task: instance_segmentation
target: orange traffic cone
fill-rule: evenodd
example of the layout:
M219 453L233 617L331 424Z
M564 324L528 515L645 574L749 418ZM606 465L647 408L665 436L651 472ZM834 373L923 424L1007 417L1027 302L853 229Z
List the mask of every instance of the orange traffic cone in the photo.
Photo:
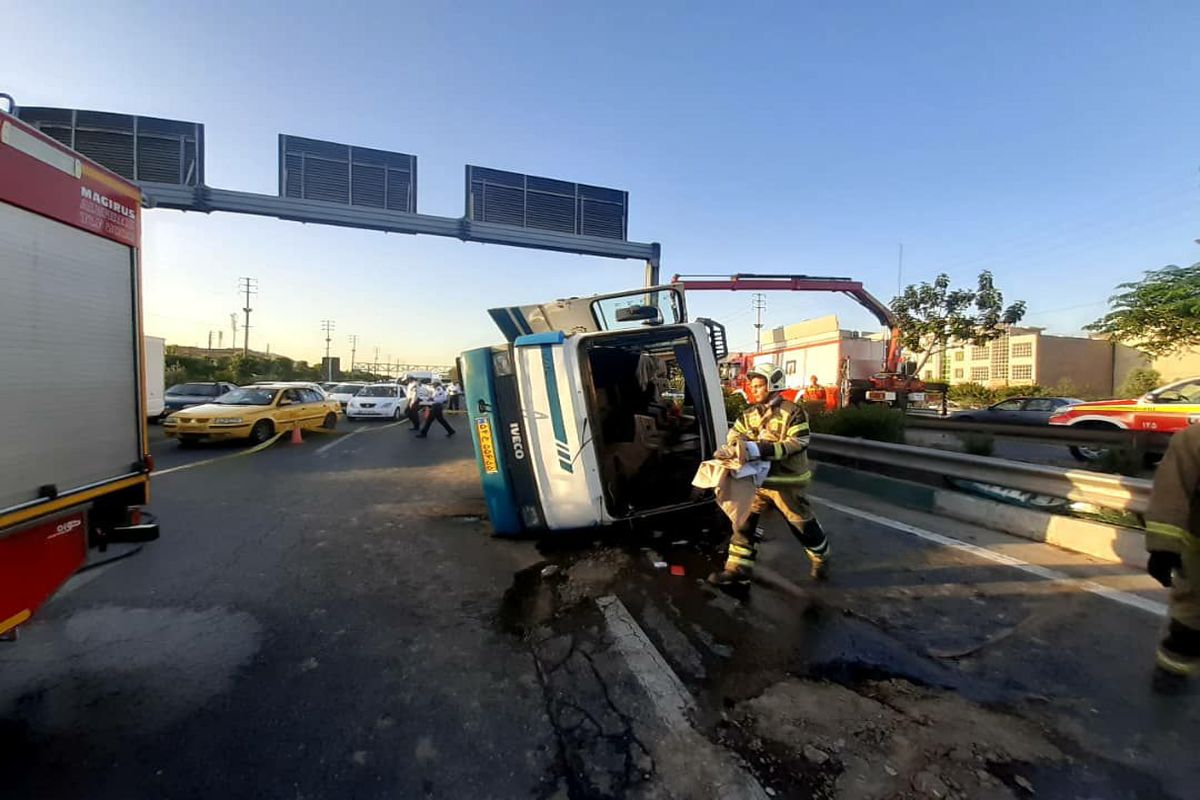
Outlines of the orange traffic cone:
M290 443L293 444L300 444L303 442L301 430L298 424L292 428Z

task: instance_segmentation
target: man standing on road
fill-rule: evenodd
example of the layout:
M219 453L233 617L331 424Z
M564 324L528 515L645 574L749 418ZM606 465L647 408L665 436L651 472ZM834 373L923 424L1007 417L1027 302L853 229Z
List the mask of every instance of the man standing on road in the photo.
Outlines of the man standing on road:
M441 424L446 431L447 437L453 436L456 432L443 417L443 409L449 394L440 382L435 380L431 389L424 394L421 402L427 404L426 415L423 427L416 438L426 438L431 425L435 420Z
M1163 461L1157 468L1149 510L1146 515L1146 545L1149 552L1147 572L1170 591L1168 632L1158 647L1154 680L1154 688L1165 691L1181 688L1185 680L1200 673L1200 424L1195 424L1173 436Z
M743 441L751 460L765 460L771 462L768 477L757 492L748 520L731 536L725 568L710 575L708 581L717 586L748 584L756 560L758 537L757 531L761 514L773 506L781 512L793 534L805 548L811 562L811 575L817 579L827 578L830 554L828 541L805 496L811 477L806 451L810 440L809 423L804 407L784 399L779 393L785 386L784 371L767 363L748 372L750 405L733 425L725 447L717 449L716 458L731 457Z
M406 413L412 431L416 431L420 429L420 395L421 385L418 380L411 378L406 387L406 396L407 400Z
M460 385L457 381L452 381L447 389L448 401L448 411L456 411L460 410L460 402L462 393L462 389Z

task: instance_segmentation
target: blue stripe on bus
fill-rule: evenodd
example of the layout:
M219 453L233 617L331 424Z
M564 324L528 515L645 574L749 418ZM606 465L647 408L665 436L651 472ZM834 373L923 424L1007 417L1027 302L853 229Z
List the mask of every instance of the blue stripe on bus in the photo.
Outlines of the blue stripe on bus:
M552 344L541 344L541 354L547 393L547 397L551 420L557 448L560 468L569 473L573 473L573 468L570 460L566 429L563 414L557 379L554 366Z
M561 344L565 339L565 334L561 331L551 331L549 332L523 335L513 341L514 346L521 347L539 345L548 345Z

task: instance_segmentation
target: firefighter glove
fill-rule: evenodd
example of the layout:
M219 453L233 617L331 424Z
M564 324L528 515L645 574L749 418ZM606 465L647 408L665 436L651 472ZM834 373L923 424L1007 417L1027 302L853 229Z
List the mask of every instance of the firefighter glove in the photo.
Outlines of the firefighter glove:
M727 446L721 446L714 451L713 456L716 459L728 459L736 456L736 450Z
M1176 552L1156 550L1151 552L1148 560L1147 569L1148 574L1156 580L1164 587L1171 587L1173 583L1173 572L1177 571L1182 572L1182 563L1181 556Z

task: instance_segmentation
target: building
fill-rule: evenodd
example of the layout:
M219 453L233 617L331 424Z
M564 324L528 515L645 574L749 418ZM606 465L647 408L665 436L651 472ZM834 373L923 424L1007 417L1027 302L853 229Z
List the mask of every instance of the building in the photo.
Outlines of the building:
M1036 327L1013 327L1003 336L983 346L952 344L945 353L933 356L922 368L922 378L943 381L952 385L970 382L993 386L1036 384L1045 387L1071 387L1080 394L1111 396L1132 369L1148 365L1145 354L1134 348L1101 339L1051 335Z
M775 363L784 369L788 388L807 386L814 374L822 385L838 385L839 371L844 361L849 358L850 378L864 378L880 371L885 354L886 343L881 333L872 334L841 329L836 315L826 316L772 329L765 334L759 355L754 358L755 365L767 362Z

